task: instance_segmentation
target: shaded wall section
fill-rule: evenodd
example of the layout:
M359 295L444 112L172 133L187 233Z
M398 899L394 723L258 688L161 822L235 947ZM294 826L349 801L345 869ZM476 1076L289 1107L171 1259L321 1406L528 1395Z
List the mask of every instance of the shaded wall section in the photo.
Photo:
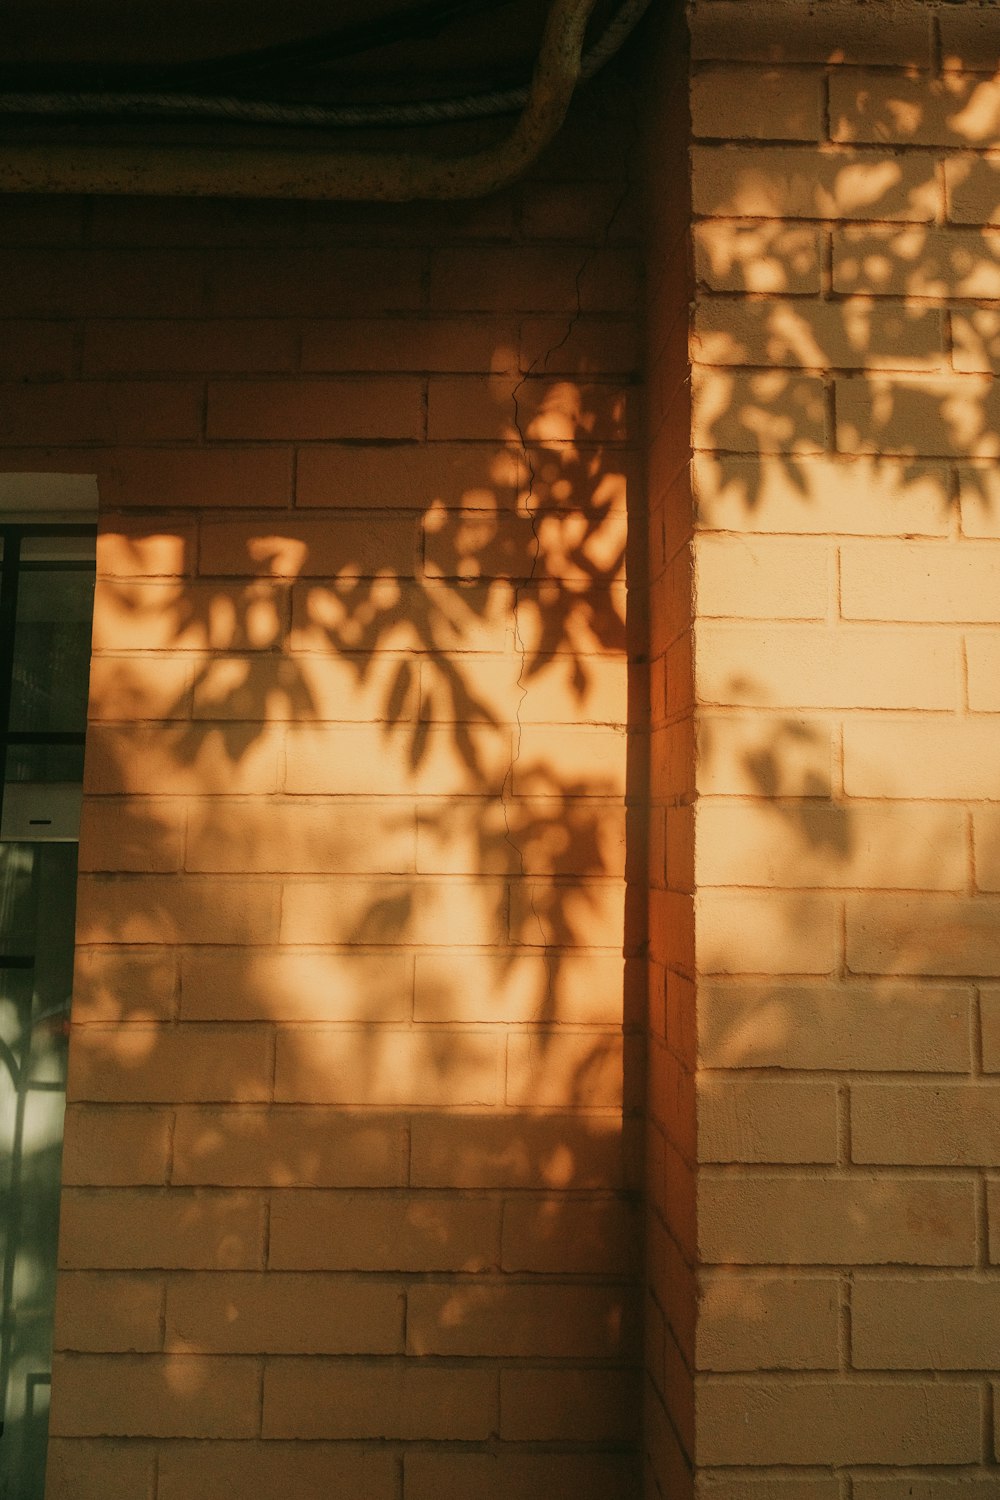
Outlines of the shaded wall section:
M992 1494L999 1483L991 1376L997 1365L997 1049L997 598L996 385L998 51L981 9L968 6L738 4L701 0L692 8L694 492L695 920L699 1302L694 1445L674 1418L700 1495L718 1500L868 1500Z
M690 132L688 39L681 8L664 7L656 13L647 80L648 119L646 136L648 545L650 580L650 797L648 851L647 1121L645 1157L644 1414L644 1494L680 1497L690 1493L694 1448L694 1396L696 1287L695 1010L693 835L695 787L692 600L691 389L688 338L692 298L689 161Z
M641 975L642 913L626 920L625 821L629 769L627 507L633 503L638 260L631 188L631 86L610 78L529 183L482 206L380 211L241 205L15 201L5 209L3 466L98 473L102 507L64 1181L48 1496L182 1500L242 1494L421 1500L437 1495L629 1497L635 1474Z

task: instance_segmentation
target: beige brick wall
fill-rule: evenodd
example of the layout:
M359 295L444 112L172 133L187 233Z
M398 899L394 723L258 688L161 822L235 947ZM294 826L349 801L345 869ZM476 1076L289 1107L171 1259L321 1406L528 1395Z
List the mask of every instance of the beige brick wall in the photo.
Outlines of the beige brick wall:
M992 1494L1000 1484L992 1414L997 1351L996 1069L998 708L996 685L1000 552L993 465L1000 441L995 377L999 142L996 30L975 6L696 3L689 8L692 35L693 357L693 675L697 744L692 886L696 892L684 1039L697 1035L698 1321L684 1370L697 1386L686 1465L703 1500L890 1500ZM675 1493L666 1467L647 1493Z
M48 1500L221 1500L225 1496L418 1500L447 1495L627 1500L636 1490L642 911L625 898L626 801L642 799L629 756L630 687L642 729L641 608L627 625L626 510L637 505L635 433L640 262L628 156L634 88L611 78L530 180L484 205L404 209L14 200L2 220L0 461L5 469L97 472L102 506L62 1216Z
M970 5L694 0L690 61L663 5L648 32L646 390L640 419L634 79L589 97L538 173L486 205L394 210L11 200L1 223L0 449L4 468L98 472L103 500L61 1254L49 1500L205 1500L243 1493L392 1500L669 1497L673 1500L985 1500L1000 1484L996 1417L1000 1020L998 455L1000 52L988 10ZM638 422L646 422L648 516L639 501ZM634 1464L642 1359L643 1479ZM645 1251L634 1202L644 1160Z

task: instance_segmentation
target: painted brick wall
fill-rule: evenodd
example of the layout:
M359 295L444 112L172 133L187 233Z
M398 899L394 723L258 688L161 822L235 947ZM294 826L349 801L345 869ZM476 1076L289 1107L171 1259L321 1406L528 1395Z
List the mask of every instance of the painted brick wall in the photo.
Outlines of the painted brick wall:
M692 8L693 375L693 543L676 521L675 554L693 567L697 814L694 843L699 1311L694 1343L680 1346L697 1389L695 1418L673 1420L703 1500L893 1500L992 1495L1000 1484L991 1374L998 1366L998 1030L998 604L997 365L998 49L995 15L974 6L697 3ZM675 1494L668 1462L646 1492ZM688 674L674 667L679 717Z
M4 210L2 461L4 468L97 472L102 499L48 1491L50 1500L223 1500L223 1496L515 1500L546 1494L605 1500L634 1494L637 1401L642 911L625 900L625 815L633 790L629 743L629 630L626 605L626 503L637 504L633 437L639 270L630 184L630 86L594 98L530 182L482 206L400 210L13 200ZM631 719L643 737L644 681Z

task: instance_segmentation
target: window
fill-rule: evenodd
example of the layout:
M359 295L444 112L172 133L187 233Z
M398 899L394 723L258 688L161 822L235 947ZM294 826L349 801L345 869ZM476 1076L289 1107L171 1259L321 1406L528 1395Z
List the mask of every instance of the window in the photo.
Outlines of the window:
M50 1372L67 1027L71 988L77 849L90 652L95 528L76 524L57 526L0 524L0 765L0 1233L2 1237L2 1286L0 1290L0 1396L4 1426L0 1440L0 1498L12 1500L43 1500Z

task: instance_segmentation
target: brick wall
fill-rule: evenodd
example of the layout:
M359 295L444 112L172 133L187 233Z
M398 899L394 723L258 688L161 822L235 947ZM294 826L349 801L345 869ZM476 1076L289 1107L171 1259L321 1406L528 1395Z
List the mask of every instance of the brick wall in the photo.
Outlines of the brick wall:
M997 1008L998 578L996 228L1000 213L996 18L974 6L697 3L691 9L695 295L692 333L694 542L676 524L676 556L693 564L697 811L694 858L697 999L679 1038L697 1021L699 1323L684 1369L697 1380L696 1421L675 1424L702 1497L718 1500L894 1500L994 1494L999 1481L991 1370L997 1370L998 1256Z
M102 510L49 1500L349 1493L369 1500L634 1495L638 1332L644 1331L644 1493L711 1500L984 1500L998 1485L993 1385L997 1326L1000 829L996 814L997 523L998 47L988 8L696 0L689 63L665 5L653 17L646 161L648 518L638 503L634 79L582 100L573 125L528 183L484 205L409 210L10 201L3 216L0 439L4 468L99 473ZM644 1156L647 1208L642 1307L634 1198ZM648 1005L642 1000L648 862Z
M633 436L639 265L629 184L630 88L609 83L528 183L483 205L397 210L14 200L4 208L2 467L97 473L102 504L65 1161L49 1500L217 1500L237 1495L423 1500L449 1494L524 1500L542 1493L606 1500L635 1493L639 1140L642 913L626 918L625 810L634 790L629 750L629 630L625 577L626 503L635 504Z

